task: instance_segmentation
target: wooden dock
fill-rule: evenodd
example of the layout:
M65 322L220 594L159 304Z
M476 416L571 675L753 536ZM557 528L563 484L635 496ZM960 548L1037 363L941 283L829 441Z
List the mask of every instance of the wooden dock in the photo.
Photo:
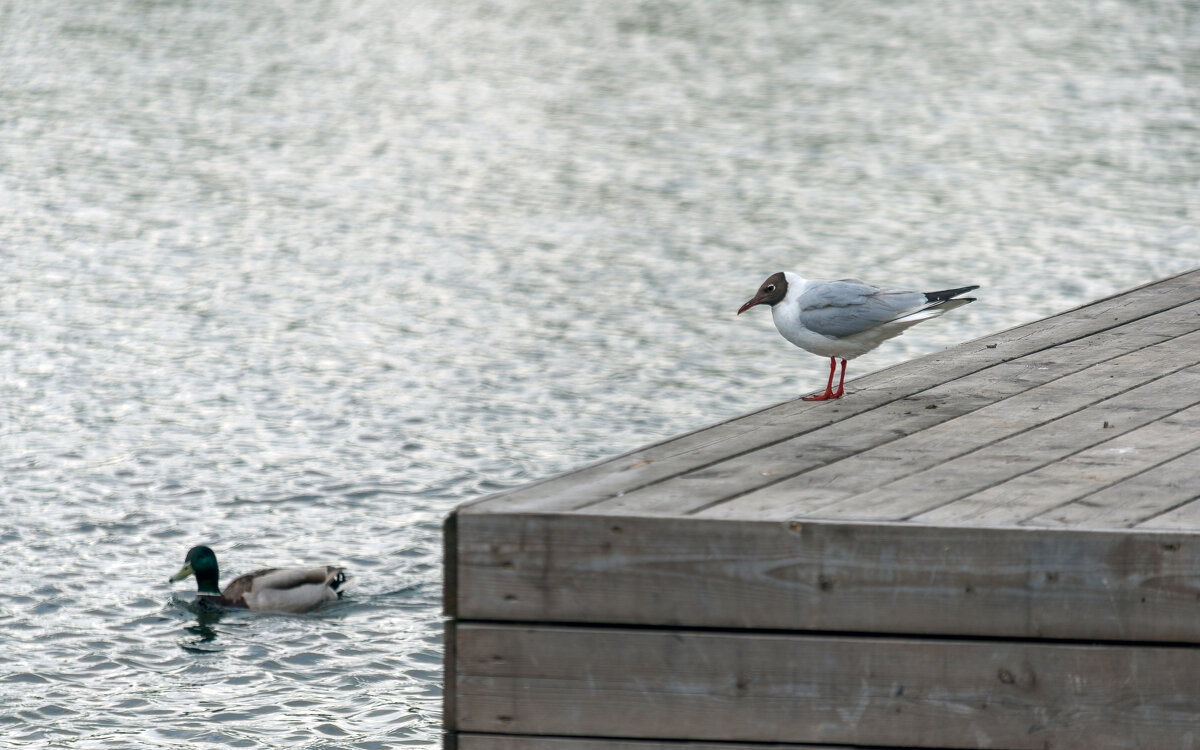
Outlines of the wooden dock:
M446 747L461 750L628 750L858 747L1160 749L1200 747L1200 274L1199 269L860 378L840 402L790 401L537 483L460 506L446 523Z

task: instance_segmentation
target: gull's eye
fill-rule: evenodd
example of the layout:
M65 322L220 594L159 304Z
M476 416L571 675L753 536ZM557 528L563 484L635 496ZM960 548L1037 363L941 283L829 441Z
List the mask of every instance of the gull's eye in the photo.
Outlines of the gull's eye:
M773 285L769 285L765 287L765 291L769 293L774 291L775 290L775 286Z

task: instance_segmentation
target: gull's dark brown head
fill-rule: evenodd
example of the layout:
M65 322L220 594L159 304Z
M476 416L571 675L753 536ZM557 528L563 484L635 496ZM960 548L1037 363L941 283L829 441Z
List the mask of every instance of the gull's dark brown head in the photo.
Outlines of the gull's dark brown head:
M777 272L768 277L759 288L754 296L737 311L738 315L755 306L762 304L773 306L783 300L787 292L787 281L783 272Z

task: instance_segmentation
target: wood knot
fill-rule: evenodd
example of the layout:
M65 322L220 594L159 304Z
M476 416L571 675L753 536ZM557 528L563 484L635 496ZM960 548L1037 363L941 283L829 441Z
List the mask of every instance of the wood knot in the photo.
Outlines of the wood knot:
M737 695L742 696L747 694L750 683L750 679L744 675L739 675L736 680L735 687Z

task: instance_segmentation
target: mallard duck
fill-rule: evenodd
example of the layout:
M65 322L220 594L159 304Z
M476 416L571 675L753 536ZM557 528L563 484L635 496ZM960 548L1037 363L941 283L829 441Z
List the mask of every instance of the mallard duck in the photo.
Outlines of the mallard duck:
M208 546L195 546L187 552L184 565L168 582L176 582L195 574L197 582L197 601L216 606L272 612L303 612L340 597L339 588L347 579L343 568L331 566L303 568L271 568L254 571L237 577L222 591L218 588L219 570L215 553Z

